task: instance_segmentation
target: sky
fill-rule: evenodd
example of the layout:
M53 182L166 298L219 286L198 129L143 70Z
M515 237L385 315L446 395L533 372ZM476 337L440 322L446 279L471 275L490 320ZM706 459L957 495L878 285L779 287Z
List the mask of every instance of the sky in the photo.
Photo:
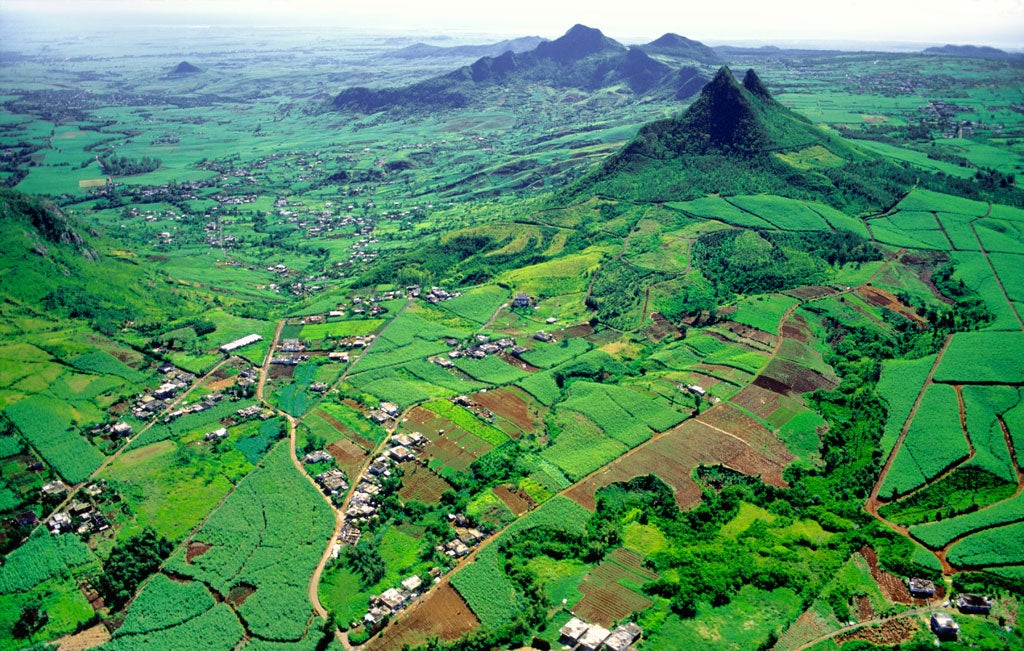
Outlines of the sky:
M81 13L107 21L129 16L172 22L269 24L330 25L352 29L445 32L483 32L510 36L529 35L555 38L577 23L584 23L620 40L651 38L670 32L714 44L729 41L763 42L842 41L976 44L1024 50L1024 0L623 0L417 0L0 0L0 19L26 12L68 18Z

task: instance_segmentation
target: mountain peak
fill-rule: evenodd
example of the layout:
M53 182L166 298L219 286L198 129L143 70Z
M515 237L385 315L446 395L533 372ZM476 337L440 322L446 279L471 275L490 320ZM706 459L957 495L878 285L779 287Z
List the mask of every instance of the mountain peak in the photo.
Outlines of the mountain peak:
M743 87L751 93L762 99L774 101L770 93L753 69L748 69L745 74L743 81Z
M561 37L552 41L539 44L534 51L539 56L562 62L572 61L603 52L623 52L627 48L616 41L605 36L600 30L588 27L581 24L576 24Z
M197 73L201 72L201 69L187 61L182 61L176 66L172 72L172 74L188 74Z
M713 49L698 41L692 40L674 33L667 33L657 39L640 47L650 54L662 55L667 57L691 59L704 63L717 63L721 60Z

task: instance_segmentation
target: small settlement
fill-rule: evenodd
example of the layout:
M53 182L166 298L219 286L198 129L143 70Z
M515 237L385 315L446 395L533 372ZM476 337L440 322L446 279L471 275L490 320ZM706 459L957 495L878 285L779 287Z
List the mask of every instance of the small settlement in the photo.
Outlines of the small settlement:
M561 643L574 651L633 651L633 644L642 636L642 629L634 623L623 624L611 631L597 624L591 624L579 618L573 617L559 630Z

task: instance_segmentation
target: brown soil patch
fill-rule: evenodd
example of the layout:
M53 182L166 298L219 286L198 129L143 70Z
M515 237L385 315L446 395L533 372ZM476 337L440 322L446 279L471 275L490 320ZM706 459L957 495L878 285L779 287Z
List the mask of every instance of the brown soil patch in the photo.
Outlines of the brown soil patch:
M106 606L103 599L95 588L90 584L86 582L80 584L79 588L85 598L90 604L94 611L98 611Z
M214 382L208 382L205 386L212 391L222 391L234 385L236 381L234 377L230 377L213 381Z
M729 321L718 324L718 327L723 328L741 337L763 345L772 349L776 344L777 340L777 336L747 325L735 322Z
M701 421L735 436L749 444L752 449L770 460L785 466L795 458L784 445L773 433L752 417L730 404L724 403L709 410L697 418Z
M876 645L885 646L893 646L910 639L919 630L919 626L914 618L903 617L886 620L876 625L866 626L855 631L837 636L835 640L839 645L855 640L864 640Z
M269 380L290 378L294 375L295 366L282 364L271 364L269 368L268 374Z
M427 504L435 504L439 502L441 495L445 492L453 489L452 485L428 468L423 466L416 462L401 464L404 471L401 488L398 494L405 500L414 499Z
M226 602L236 608L242 605L248 597L255 593L256 587L245 583L234 586L230 589L225 599Z
M209 551L212 547L211 545L199 542L191 542L186 552L186 563L191 563L196 558L201 556Z
M364 450L372 450L376 446L371 442L364 438L327 413L321 410L317 410L314 414L326 422L333 428L348 439Z
M830 625L817 613L812 609L807 609L781 635L774 648L780 650L794 649L811 641L827 635L831 629Z
M702 497L702 491L692 478L693 471L699 465L723 465L744 474L761 477L767 483L781 488L787 485L782 476L784 464L767 458L755 451L745 442L714 429L697 420L689 420L636 448L568 490L566 495L589 510L595 509L595 493L599 488L618 482L625 482L640 476L654 473L673 489L677 505L684 510L697 506Z
M499 417L512 423L526 433L532 433L543 425L540 414L531 408L530 404L514 390L506 388L478 393L471 396L472 401L489 410Z
M898 313L922 327L926 322L924 318L917 314L916 310L904 304L892 293L874 286L866 285L862 285L855 290L870 303L877 306L885 308Z
M783 395L754 384L745 388L730 398L730 402L762 418L766 417L780 407L780 402L784 399Z
M786 294L804 300L812 300L836 294L837 292L834 288L823 286L804 286L783 292Z
M871 547L864 547L859 552L867 562L871 574L885 597L891 601L902 604L910 604L914 602L903 580L879 568L877 554Z
M510 488L504 484L493 488L492 491L516 516L520 516L532 509L535 505L532 499L523 491L517 488Z
M424 643L433 636L446 641L455 640L478 627L480 622L459 594L447 581L420 601L411 606L405 615L393 625L388 626L376 637L368 642L365 647L369 651L383 651L401 648L405 645L416 646Z
M860 622L868 621L874 618L874 610L869 598L865 595L858 595L854 597L854 603L857 621Z
M815 371L806 368L795 362L785 360L775 357L768 365L762 374L754 380L754 384L763 388L780 393L796 396L820 389L833 389L837 383Z
M679 330L661 314L656 311L650 314L653 322L648 327L646 333L649 339L654 343L658 343L666 338L678 339L681 334Z
M83 651L111 641L111 634L103 624L98 624L73 635L63 637L58 640L58 651Z
M595 330L590 324L582 324L565 329L561 333L567 338L584 338L594 334Z
M632 613L644 610L654 604L648 598L622 585L623 581L642 583L659 577L642 566L642 558L635 553L620 549L612 553L603 561L588 572L579 588L584 596L573 609L573 613L589 622L595 622L609 628L613 623L629 617Z

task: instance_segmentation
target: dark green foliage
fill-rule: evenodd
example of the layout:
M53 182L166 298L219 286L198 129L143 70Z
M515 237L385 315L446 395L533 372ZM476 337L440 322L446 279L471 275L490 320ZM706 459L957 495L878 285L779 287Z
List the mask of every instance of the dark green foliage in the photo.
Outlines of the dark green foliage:
M664 274L636 267L622 260L613 260L605 265L597 272L586 300L587 307L597 311L598 318L601 322L622 330L631 330L639 327L643 319L642 309L646 293L646 288L651 284L667 278Z
M31 604L23 607L20 615L13 627L12 631L15 638L22 639L28 637L33 633L43 627L47 622L49 618L47 613L41 610L37 604Z
M703 274L721 291L731 293L754 294L778 291L797 286L824 282L827 277L828 266L825 261L793 246L806 243L799 237L771 237L754 230L724 230L702 236L694 244L692 253L694 261ZM849 238L857 238L850 233ZM811 238L809 234L803 237Z
M163 560L169 556L174 547L174 544L148 527L141 532L116 545L104 565L104 572L99 578L96 584L97 591L103 596L104 602L114 610L121 608L131 597L142 582L158 570Z
M377 547L373 545L362 542L358 545L345 547L342 556L342 560L349 569L359 575L361 588L365 589L378 583L383 577L386 570L384 562Z
M161 164L161 160L148 157L144 157L140 159L132 159L125 156L100 157L100 163L105 173L114 176L129 176L151 172L159 168Z

